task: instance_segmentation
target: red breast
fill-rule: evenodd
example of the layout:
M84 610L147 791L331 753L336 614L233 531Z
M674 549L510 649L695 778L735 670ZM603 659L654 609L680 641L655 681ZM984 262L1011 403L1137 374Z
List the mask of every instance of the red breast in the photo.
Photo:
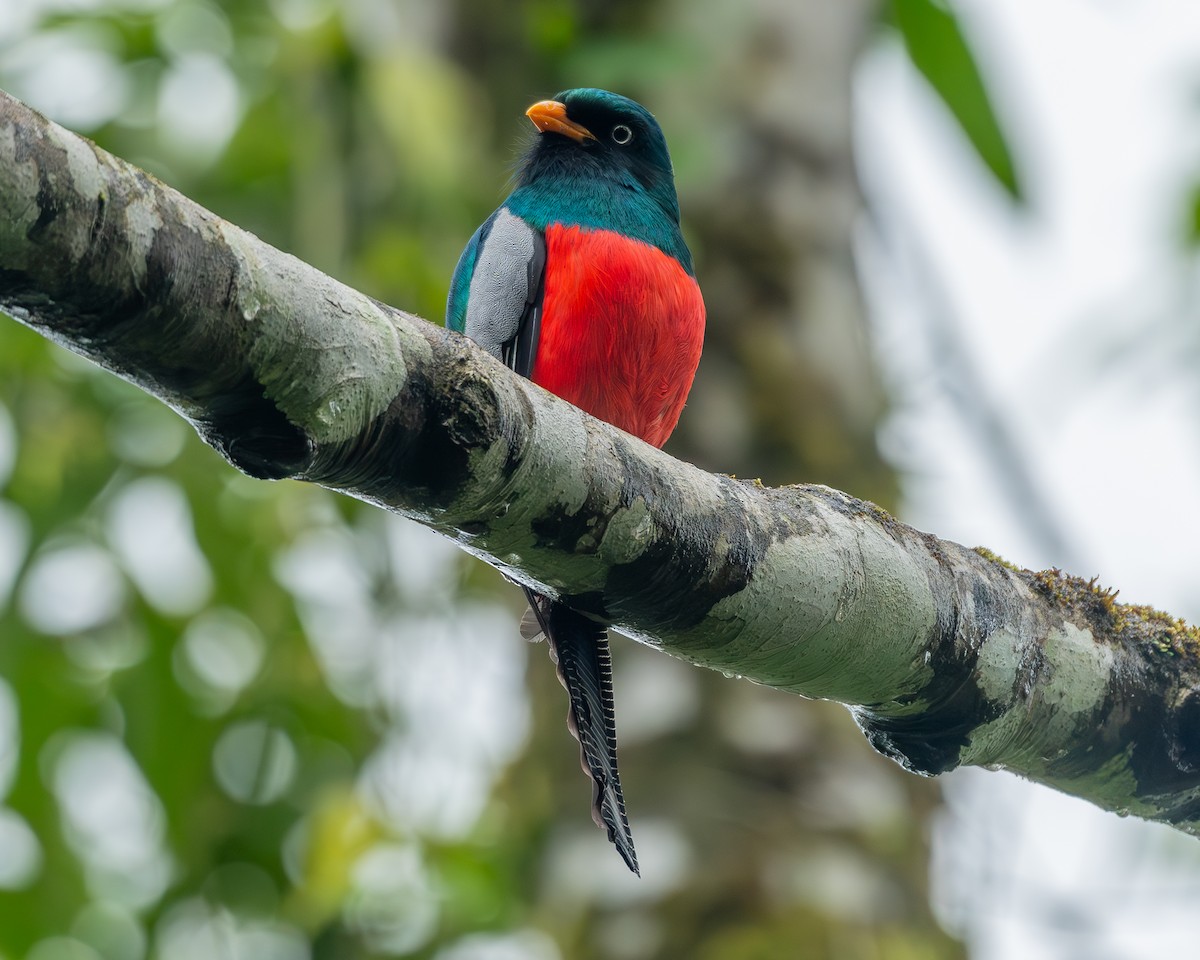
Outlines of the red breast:
M704 303L697 283L675 259L651 245L611 232L556 224L545 230L546 254L542 322L532 381L594 415L661 448L679 419L700 358L705 320Z

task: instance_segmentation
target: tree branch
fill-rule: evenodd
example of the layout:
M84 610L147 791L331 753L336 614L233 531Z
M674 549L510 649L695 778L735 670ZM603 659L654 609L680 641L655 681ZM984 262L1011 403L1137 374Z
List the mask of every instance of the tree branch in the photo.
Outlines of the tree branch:
M0 93L0 306L13 317L160 397L194 423L203 438L249 475L311 481L416 518L499 569L680 658L806 696L848 704L873 746L915 771L932 775L966 763L1009 769L1113 809L1164 821L1200 835L1200 639L1196 630L1156 610L1117 604L1105 590L1055 571L1033 573L907 527L873 505L818 485L774 489L698 470L600 422L516 376L465 339L357 293L216 217L149 176Z

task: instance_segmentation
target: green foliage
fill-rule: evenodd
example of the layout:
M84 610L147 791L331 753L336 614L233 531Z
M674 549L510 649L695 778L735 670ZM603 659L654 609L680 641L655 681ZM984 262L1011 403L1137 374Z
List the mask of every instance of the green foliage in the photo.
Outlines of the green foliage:
M927 80L951 112L981 160L1012 199L1019 202L1024 201L1024 191L1018 169L992 104L992 100L966 38L952 9L940 0L892 0L890 11L892 19L902 36L912 62Z
M1191 250L1200 249L1200 184L1196 184L1186 199L1184 233L1183 237L1185 246Z

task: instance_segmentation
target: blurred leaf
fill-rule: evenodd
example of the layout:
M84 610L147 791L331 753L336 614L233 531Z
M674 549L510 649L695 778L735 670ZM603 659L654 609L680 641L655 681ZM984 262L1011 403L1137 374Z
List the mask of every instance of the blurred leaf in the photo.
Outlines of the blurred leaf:
M358 859L383 837L383 832L364 807L360 799L348 785L344 783L326 790L315 802L305 827L305 838L297 886L289 911L308 926L317 927L334 917L351 890L353 870Z
M1013 200L1024 202L1024 192L1012 155L991 103L985 84L954 13L938 0L893 0L891 12L895 24L902 35L912 62L926 78L954 116L982 160Z
M1185 201L1186 206L1183 243L1187 249L1193 251L1200 250L1200 183L1196 183L1191 189Z

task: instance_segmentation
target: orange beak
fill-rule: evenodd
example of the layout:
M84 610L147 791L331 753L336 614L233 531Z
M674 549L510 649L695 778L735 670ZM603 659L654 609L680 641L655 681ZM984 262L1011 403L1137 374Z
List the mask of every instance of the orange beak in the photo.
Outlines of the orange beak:
M552 132L569 137L581 143L587 139L598 139L587 128L568 119L565 105L559 101L544 100L535 103L526 111L526 115L541 133Z

